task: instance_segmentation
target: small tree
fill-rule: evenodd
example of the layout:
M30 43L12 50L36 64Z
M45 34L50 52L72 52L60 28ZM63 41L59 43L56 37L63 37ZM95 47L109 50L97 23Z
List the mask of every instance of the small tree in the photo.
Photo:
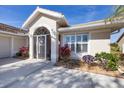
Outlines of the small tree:
M120 49L120 48L117 43L112 43L111 45L110 43L111 49L111 53L114 54L119 57L121 52Z

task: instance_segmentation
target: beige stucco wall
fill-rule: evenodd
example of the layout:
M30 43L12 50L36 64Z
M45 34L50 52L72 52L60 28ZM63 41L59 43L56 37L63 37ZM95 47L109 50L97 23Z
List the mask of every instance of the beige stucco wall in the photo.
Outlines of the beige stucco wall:
M108 52L109 54L110 50L110 32L102 32L98 31L100 32L90 32L90 36L89 47L90 47L89 50L89 54L94 55L97 53L104 52Z
M68 32L61 33L61 38L60 43L61 41L61 46L63 46L63 42L64 44L63 39L64 35L68 35L81 34L88 34L89 35L88 46L88 52L86 53L77 53L79 54L72 53L72 57L74 57L78 58L76 57L80 58L84 55L90 54L91 55L95 56L96 53L105 52L110 52L110 30L106 29L108 30L100 30L86 31L82 31Z
M28 47L27 44L28 42L27 41L28 37L16 37L16 36L12 38L14 38L13 45L14 43L13 50L13 55L14 55L18 52L20 48L24 46L24 47Z
M123 36L118 43L119 46L121 51L122 51L123 47L122 49L124 42L124 36Z
M0 35L0 58L9 57L11 56L11 38L4 35L4 37L1 33Z
M53 31L52 30L53 33L56 32L57 27L56 22L56 21L50 18L44 16L40 16L38 20L33 23L31 24L33 24L30 28L30 32L29 33L33 34L34 30L38 29L36 28L43 26L41 25L46 25L50 27Z

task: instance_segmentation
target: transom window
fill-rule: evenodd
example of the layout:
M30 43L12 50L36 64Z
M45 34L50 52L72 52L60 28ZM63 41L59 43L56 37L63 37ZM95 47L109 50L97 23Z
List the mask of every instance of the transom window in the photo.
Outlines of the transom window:
M70 50L76 53L81 53L88 52L88 34L78 34L76 35L65 35L64 38L64 44L68 44L68 46L72 49Z

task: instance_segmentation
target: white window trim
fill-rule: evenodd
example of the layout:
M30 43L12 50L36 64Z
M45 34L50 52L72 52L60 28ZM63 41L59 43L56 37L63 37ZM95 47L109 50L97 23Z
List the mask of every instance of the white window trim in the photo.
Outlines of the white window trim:
M89 33L85 34L78 33L74 32L76 33L71 35L67 34L64 34L63 37L63 46L66 42L65 43L66 38L64 38L68 36L69 38L69 43L67 43L71 45L72 44L71 39L72 36L75 36L75 44L74 42L75 46L74 52L77 53L77 50L76 51L77 46L76 45L77 43L82 44L87 44L87 52L78 52L79 53L89 53L89 45L90 47L89 42L90 36L89 38ZM81 36L81 42L77 42L77 36L80 35L78 36L87 35L88 39L88 41L87 42L83 42L83 38ZM81 44L81 48L82 50L82 46ZM70 47L71 49L71 46Z
M76 45L78 43L78 44L81 44L81 50L82 50L82 46L83 44L87 44L87 52L83 52L84 51L78 52L78 53L88 53L88 47L89 45L88 45L88 42L89 42L89 34L76 34L76 37L78 36L81 36L81 42L78 42L76 41ZM83 42L83 39L82 36L87 35L88 38L88 41L87 42ZM76 40L77 40L77 37ZM77 53L77 52L76 53Z

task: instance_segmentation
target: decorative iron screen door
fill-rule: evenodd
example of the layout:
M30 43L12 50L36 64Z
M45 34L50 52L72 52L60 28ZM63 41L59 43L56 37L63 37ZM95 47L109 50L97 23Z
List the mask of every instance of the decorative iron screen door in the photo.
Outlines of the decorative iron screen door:
M46 35L41 35L37 36L37 45L36 43L37 47L37 59L46 59Z

